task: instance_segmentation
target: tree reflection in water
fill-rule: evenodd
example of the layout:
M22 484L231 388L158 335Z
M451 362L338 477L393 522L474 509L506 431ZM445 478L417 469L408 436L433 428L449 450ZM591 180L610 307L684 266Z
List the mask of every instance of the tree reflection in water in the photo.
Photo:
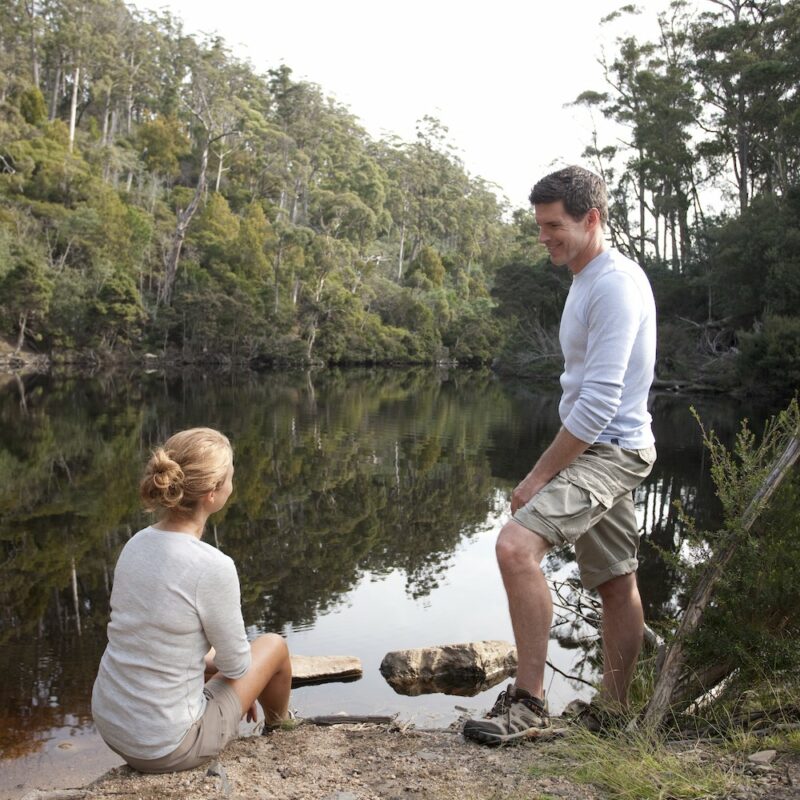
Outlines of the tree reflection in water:
M233 376L192 373L171 377L148 375L134 381L115 376L87 379L36 378L26 381L24 404L13 382L0 391L0 663L5 679L0 686L0 758L14 758L40 748L53 728L87 726L92 681L104 643L113 566L122 543L146 521L137 501L138 474L150 448L180 428L207 424L227 432L236 447L236 493L205 536L234 558L240 573L245 622L260 631L307 627L344 600L363 575L402 572L409 597L426 598L441 582L458 548L504 507L506 494L526 472L557 429L557 390L499 381L489 372L406 370L357 370ZM637 492L637 509L645 537L639 579L649 621L676 612L676 579L657 551L679 548L681 532L672 503L679 500L706 525L713 523L716 507L704 463L700 437L683 398L657 396L652 403L660 456L653 474ZM734 403L706 399L697 409L724 440L732 436L742 412ZM564 569L572 556L567 550L550 556L551 569Z

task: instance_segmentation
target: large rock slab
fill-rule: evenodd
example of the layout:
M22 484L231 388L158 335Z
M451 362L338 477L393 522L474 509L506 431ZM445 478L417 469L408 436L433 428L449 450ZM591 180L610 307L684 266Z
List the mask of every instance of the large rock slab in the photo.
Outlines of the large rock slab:
M335 681L353 681L362 677L363 671L360 659L352 656L307 656L291 654L292 672L292 686Z
M386 654L380 666L380 671L390 685L399 693L409 695L439 692L462 696L472 696L502 681L507 677L516 673L517 655L515 646L505 641L488 640L482 641L395 651Z

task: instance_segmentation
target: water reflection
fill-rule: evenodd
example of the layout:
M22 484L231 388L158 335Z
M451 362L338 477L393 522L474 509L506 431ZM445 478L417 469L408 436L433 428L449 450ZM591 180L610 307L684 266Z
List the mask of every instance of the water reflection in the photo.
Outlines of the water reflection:
M143 376L133 380L111 375L90 379L37 378L0 387L0 668L5 679L0 685L0 758L13 759L41 748L53 729L88 726L90 687L104 643L113 566L122 543L146 521L138 507L137 479L149 449L179 428L206 424L226 431L234 444L237 464L235 494L205 536L235 559L240 573L245 621L254 630L306 631L345 601L362 578L402 574L408 598L423 600L441 586L462 547L504 509L506 495L557 431L557 395L553 388L500 382L488 372L374 371L307 374ZM652 475L636 494L637 511L645 536L639 576L648 620L675 613L675 578L660 552L675 552L681 533L673 505L677 499L707 527L718 512L704 461L700 436L685 399L663 396L652 401L660 456ZM697 409L724 441L732 439L742 413L736 403L705 399ZM566 550L550 557L553 570L567 570L572 555ZM434 643L422 630L415 645ZM498 581L493 566L486 570L485 581ZM347 634L343 631L341 651L347 651Z

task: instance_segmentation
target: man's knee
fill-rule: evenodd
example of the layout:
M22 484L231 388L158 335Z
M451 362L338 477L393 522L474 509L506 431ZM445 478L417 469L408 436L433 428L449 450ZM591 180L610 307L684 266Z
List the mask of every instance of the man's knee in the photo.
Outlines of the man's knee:
M496 555L501 571L508 571L533 562L539 564L551 547L550 543L538 534L524 527L514 520L509 520L501 530L496 543Z
M638 586L635 572L615 577L597 586L597 590L601 598L602 603L604 607L611 607L623 605L633 602L639 602L639 597Z

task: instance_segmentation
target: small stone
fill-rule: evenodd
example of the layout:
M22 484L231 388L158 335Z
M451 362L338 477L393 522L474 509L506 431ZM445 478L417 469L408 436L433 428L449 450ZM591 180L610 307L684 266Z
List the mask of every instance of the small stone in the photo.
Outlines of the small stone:
M323 797L323 800L358 800L357 796L350 792L343 791L339 791Z
M777 755L777 751L773 749L761 751L751 754L748 758L748 762L752 764L764 766L770 765L775 759Z
M232 793L232 788L225 769L219 761L213 761L207 769L206 777L214 779L217 784L219 793L225 797L229 797Z

